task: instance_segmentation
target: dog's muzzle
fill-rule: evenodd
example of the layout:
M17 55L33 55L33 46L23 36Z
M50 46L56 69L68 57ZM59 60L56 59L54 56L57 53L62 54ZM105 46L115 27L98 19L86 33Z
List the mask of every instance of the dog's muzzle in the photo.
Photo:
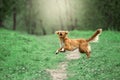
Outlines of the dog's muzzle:
M60 33L60 36L62 36L62 33Z

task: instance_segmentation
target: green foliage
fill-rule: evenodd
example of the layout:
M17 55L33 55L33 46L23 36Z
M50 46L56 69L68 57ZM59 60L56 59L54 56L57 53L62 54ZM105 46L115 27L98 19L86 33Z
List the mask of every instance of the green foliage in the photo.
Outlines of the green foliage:
M51 0L47 1L43 0L5 0L0 0L0 7L1 11L0 16L0 25L2 24L9 29L12 29L13 25L13 8L16 7L16 25L17 29L15 30L23 31L29 33L29 34L44 35L52 33L56 30L64 29L65 30L71 30L75 29L84 30L94 30L99 27L105 29L120 30L120 15L120 10L119 12L120 6L120 1L118 0L104 0L106 1L96 0L91 1L89 0Z
M20 9L23 8L23 4L24 0L16 0L18 1L14 0L8 0L10 1L6 0L0 0L0 10L1 8L0 18L1 20L5 20L6 18L6 16L11 16L11 15L13 12L13 8L16 7L17 9L17 11L18 13ZM22 5L21 6L21 4L22 4Z
M60 62L64 60L64 55L60 54L61 55L55 55L55 51L59 45L58 45L59 43L57 41L57 37L53 36L55 35L47 36L40 36L42 37L35 36L31 36L27 34L21 34L17 32L10 31L2 29L0 29L0 80L48 80L50 79L50 75L48 75L47 71L46 73L46 69L51 68L55 68L58 64Z
M111 28L109 29L120 30L120 28L118 27L120 24L120 19L119 21L120 15L119 17L120 13L120 10L119 12L120 6L120 1L118 0L106 0L104 1L98 0L95 1L96 7L102 15L103 16L106 23L105 24L104 28L106 29Z

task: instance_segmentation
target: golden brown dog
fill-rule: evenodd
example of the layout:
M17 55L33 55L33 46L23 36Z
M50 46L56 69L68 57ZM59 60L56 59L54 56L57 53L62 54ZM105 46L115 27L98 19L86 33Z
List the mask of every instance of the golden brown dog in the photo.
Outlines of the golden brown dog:
M91 49L90 44L89 46L89 42L97 42L99 38L100 33L101 35L102 29L97 29L97 31L88 39L82 39L84 38L78 39L71 39L67 37L68 31L56 31L56 33L59 37L60 41L60 47L56 52L56 54L60 52L63 52L67 50L70 51L72 51L76 49L79 49L79 52L84 53L86 53L88 59L90 57Z

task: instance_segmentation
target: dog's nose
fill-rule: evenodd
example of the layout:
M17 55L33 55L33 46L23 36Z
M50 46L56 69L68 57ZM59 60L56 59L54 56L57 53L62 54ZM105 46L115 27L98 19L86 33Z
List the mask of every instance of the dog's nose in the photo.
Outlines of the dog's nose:
M60 36L62 36L62 33L60 33Z

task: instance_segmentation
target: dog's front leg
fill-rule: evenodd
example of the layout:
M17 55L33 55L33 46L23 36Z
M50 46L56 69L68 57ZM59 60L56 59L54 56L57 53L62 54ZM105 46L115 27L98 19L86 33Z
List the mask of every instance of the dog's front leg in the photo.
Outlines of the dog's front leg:
M60 48L56 50L55 54L58 54L62 48Z
M64 48L62 49L70 51L76 50L71 47L69 46L64 46Z
M56 55L57 54L60 52L65 52L66 50L71 51L75 50L71 47L67 46L64 46L60 48L56 51Z
M56 49L56 54L58 54L60 52L64 52L66 50L62 47L60 48L57 50Z

